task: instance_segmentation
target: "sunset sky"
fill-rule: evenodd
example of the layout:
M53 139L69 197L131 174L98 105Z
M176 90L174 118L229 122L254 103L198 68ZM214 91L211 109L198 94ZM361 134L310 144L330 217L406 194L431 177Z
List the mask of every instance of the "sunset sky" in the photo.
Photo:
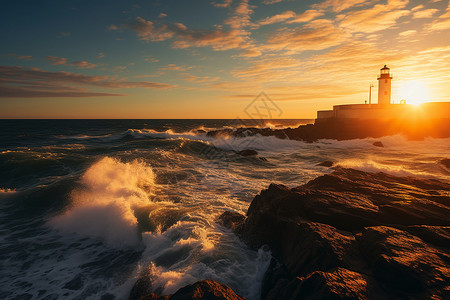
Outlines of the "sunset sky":
M420 86L422 101L450 101L450 6L447 0L418 1L414 0L332 0L316 1L294 0L193 0L117 1L113 0L31 1L15 0L2 3L0 14L0 118L227 118L244 117L243 110L263 90L282 110L281 118L314 118L316 110L329 109L335 104L362 103L368 99L369 85L374 83L373 100L377 98L377 75L385 63L393 73L393 102L419 94L414 89Z

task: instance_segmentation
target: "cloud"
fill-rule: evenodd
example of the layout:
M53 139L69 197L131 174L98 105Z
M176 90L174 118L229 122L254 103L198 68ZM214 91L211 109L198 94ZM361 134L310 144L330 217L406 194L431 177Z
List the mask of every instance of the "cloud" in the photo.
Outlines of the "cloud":
M368 9L350 12L345 15L340 15L341 19L339 26L354 32L359 32L370 33L386 29L396 24L397 19L410 14L410 10L403 10L410 0L388 0L387 4L378 4Z
M237 78L243 79L247 79L269 81L275 81L280 79L280 74L286 78L288 74L291 75L296 72L297 72L296 68L302 64L298 60L291 58L273 58L271 59L266 59L262 60L250 67L246 68L242 68L232 71L233 76Z
M291 11L285 11L285 12L269 17L266 18L256 23L259 25L267 25L281 22L285 21L289 19L295 18L297 15L295 12Z
M221 3L211 2L212 5L216 7L223 8L229 7L231 4L233 0L223 0L223 2Z
M113 79L107 76L93 76L68 72L51 72L42 70L35 68L25 68L14 66L0 66L0 97L44 97L44 95L48 97L80 97L103 96L117 96L122 95L105 92L88 91L83 87L89 87L113 89L134 88L167 89L175 88L178 86L162 83L145 81L141 82L137 82Z
M162 18L167 17L167 14L163 13L160 13L158 16L158 18Z
M23 60L32 60L33 58L33 56L29 55L24 55L12 54L8 54L8 56L18 59Z
M210 47L216 51L221 51L239 48L245 48L249 46L249 37L252 33L246 28L254 25L250 22L250 17L253 12L253 8L249 4L249 0L243 0L235 2L230 2L231 12L229 17L224 20L224 25L215 25L213 29L192 29L181 23L164 24L159 19L158 21L146 20L142 17L138 17L131 22L123 26L134 30L140 39L146 41L161 41L172 40L172 47L180 49L195 47Z
M324 15L324 12L323 11L313 10L308 10L303 13L298 15L293 19L287 22L288 23L303 23L308 22L314 19L323 15Z
M266 18L257 22L256 25L259 26L273 24L281 22L285 22L290 24L293 23L303 23L308 22L324 14L322 11L314 10L308 10L300 14L296 14L295 12L291 11L286 11L282 13L269 17Z
M96 64L90 63L86 61L74 61L69 65L74 66L75 66L79 68L93 68L97 66Z
M54 56L47 56L46 58L49 63L53 65L63 65L67 63L67 58L63 58Z
M445 13L443 14L431 24L428 27L429 30L434 31L441 30L445 30L450 29L450 5L449 3Z
M416 19L425 18L429 18L434 17L432 16L440 10L437 9L428 9L424 10L419 10L414 12L413 14L413 18Z
M321 19L313 21L302 27L296 28L283 28L279 30L268 39L267 42L266 48L272 50L287 50L291 52L299 52L307 50L320 50L339 45L349 38L350 34L334 25L332 21Z
M346 1L338 0L326 0L324 2L312 5L313 8L322 9L328 9L334 12L338 13L347 9L364 5L370 3L377 2L380 0L369 1L371 0L344 0Z
M169 64L166 66L159 69L162 71L187 71L187 70L192 68L193 67L184 65L180 66L175 64Z
M133 29L142 40L155 41L163 41L171 38L175 33L168 29L167 25L161 25L157 27L154 22L145 20L141 17L137 17L134 21L124 26L128 27Z
M262 55L261 51L260 51L256 49L247 49L245 50L239 54L239 56L244 57L257 57Z
M254 12L252 8L249 4L249 0L241 0L241 1L236 7L231 17L228 18L223 22L228 25L233 29L241 29L243 28L251 25L250 18L250 17L253 13Z
M263 3L267 5L278 3L282 2L284 0L264 0Z
M184 77L183 80L191 82L199 83L210 82L215 82L221 79L220 78L220 77L201 76L197 76L187 73L183 73L182 76Z
M409 37L414 35L418 32L415 30L405 30L407 31L400 32L399 35L401 37Z

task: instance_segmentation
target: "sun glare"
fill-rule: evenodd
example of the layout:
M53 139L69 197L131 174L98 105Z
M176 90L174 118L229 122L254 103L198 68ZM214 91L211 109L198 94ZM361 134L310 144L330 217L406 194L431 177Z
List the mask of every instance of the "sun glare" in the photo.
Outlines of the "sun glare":
M408 81L402 84L400 90L400 98L406 100L406 104L411 104L418 105L422 103L430 101L430 94L429 90L426 85L422 82L413 80L415 81Z

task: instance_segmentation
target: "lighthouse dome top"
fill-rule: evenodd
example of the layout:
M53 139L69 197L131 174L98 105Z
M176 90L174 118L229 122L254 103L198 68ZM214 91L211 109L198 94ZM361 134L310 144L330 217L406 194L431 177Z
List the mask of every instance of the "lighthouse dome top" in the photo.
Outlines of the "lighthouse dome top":
M390 69L386 66L388 65L384 65L384 67L380 70L388 70Z

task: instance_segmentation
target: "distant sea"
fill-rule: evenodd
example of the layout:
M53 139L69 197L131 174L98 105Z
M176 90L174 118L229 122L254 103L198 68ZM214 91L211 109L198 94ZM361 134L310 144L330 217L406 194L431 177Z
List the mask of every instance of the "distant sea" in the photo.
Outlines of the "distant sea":
M397 175L450 180L450 172L437 162L450 154L450 139L426 139L422 141L409 141L400 136L345 141L323 140L311 143L258 136L213 138L206 136L206 131L239 126L257 126L279 128L296 127L312 120L266 120L262 122L246 120L0 120L0 299L101 299L126 299L134 283L143 271L151 275L154 288L165 294L173 293L179 288L202 279L212 279L228 285L238 293L250 299L258 299L261 281L272 256L268 249L251 250L232 233L216 222L218 215L227 210L245 213L253 197L271 183L282 183L292 188L333 170L316 165L326 160L336 161L337 165L373 172L385 172ZM239 156L237 151L254 148L259 155L248 157ZM382 141L384 148L373 146L374 141Z

